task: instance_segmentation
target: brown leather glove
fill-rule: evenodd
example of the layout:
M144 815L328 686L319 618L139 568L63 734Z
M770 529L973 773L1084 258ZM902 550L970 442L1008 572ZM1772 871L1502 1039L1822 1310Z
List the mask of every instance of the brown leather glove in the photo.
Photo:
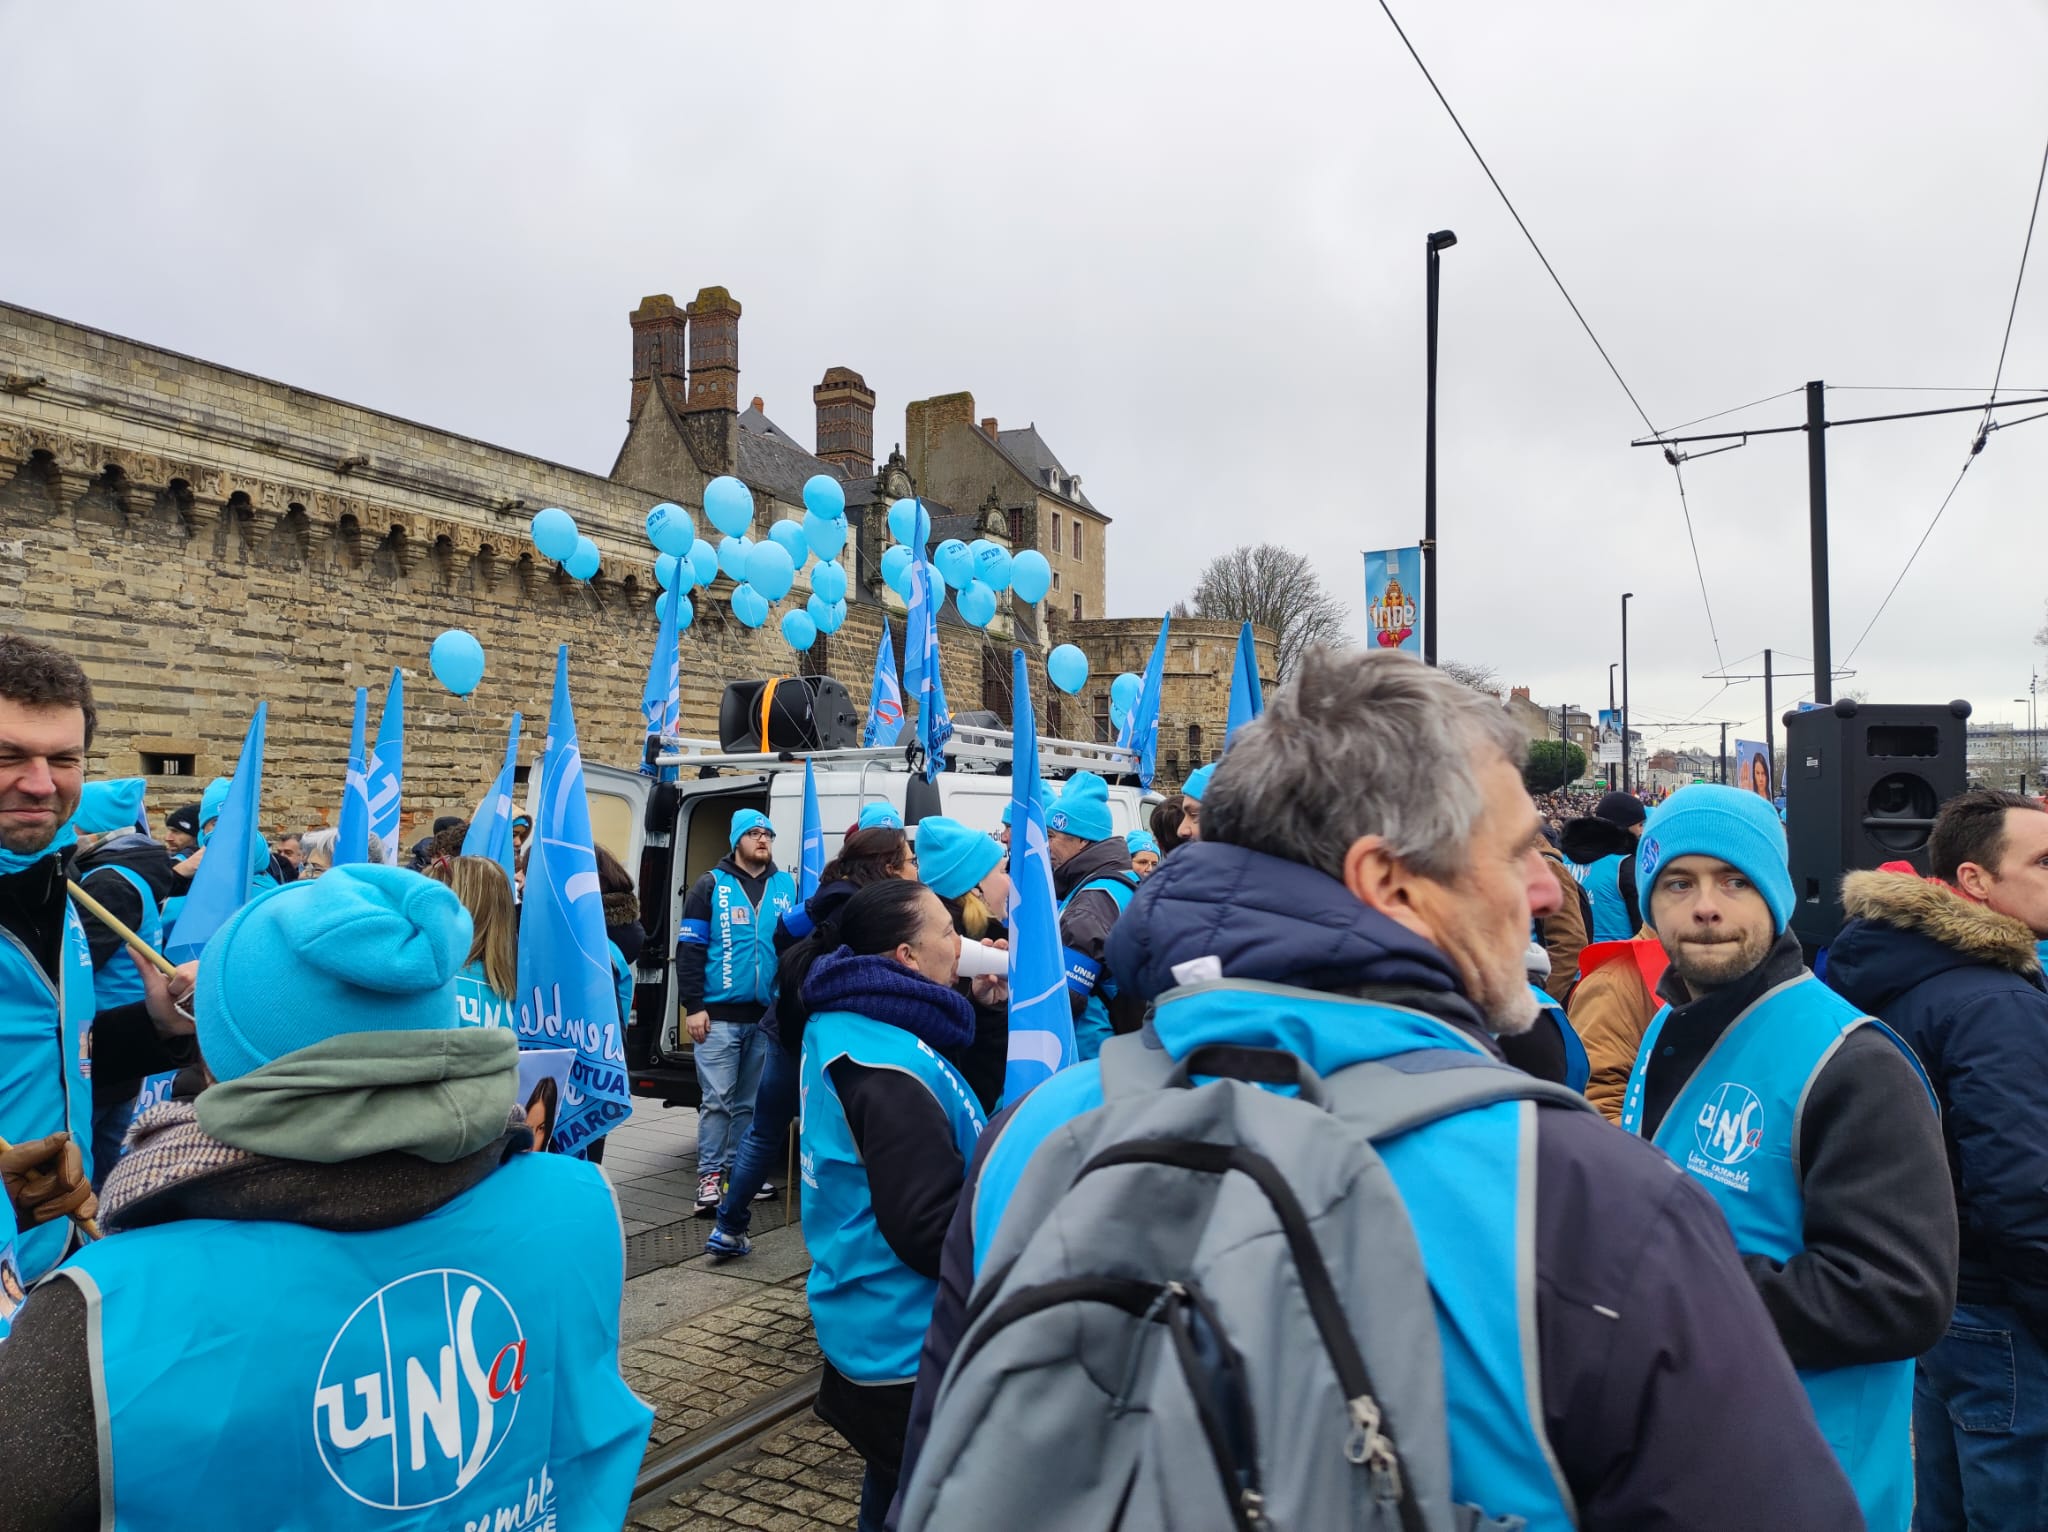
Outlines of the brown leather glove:
M46 1137L0 1150L0 1180L23 1228L30 1228L60 1217L90 1218L96 1215L97 1200L84 1170L81 1150L67 1132L59 1132Z

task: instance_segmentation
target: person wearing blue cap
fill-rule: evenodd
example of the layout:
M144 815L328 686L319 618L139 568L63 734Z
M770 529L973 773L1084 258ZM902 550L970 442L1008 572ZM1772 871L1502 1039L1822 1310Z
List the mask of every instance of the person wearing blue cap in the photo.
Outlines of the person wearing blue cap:
M856 828L862 830L879 828L903 830L904 823L900 812L888 801L877 801L864 804L858 816Z
M1183 784L1181 792L1181 819L1177 830L1181 840L1191 842L1200 841L1201 800L1216 769L1214 763L1202 766L1190 773Z
M1637 877L1647 917L1670 961L1658 992L1666 1002L1644 1037L1623 1107L1622 1127L1653 1140L1723 1208L1745 1264L1874 1532L1905 1532L1913 1511L1913 1360L1943 1338L1955 1303L1958 1224L1936 1101L1920 1064L1896 1034L1831 991L1805 968L1798 939L1786 929L1796 900L1783 830L1769 801L1731 786L1694 785L1675 794L1649 816L1641 837Z
M1629 793L1610 791L1600 797L1592 815L1567 821L1560 832L1560 850L1564 858L1584 869L1580 879L1590 904L1593 925L1588 939L1594 943L1628 941L1643 924L1634 861L1647 813L1641 801Z
M1004 849L993 837L950 817L933 815L921 819L916 827L917 863L920 879L942 900L963 943L1003 944L1011 889ZM992 975L993 983L964 979L955 986L975 1004L975 1033L970 1045L941 1055L954 1065L973 1090L985 1113L994 1111L1001 1098L1007 1069L1008 1039L1007 982Z
M778 921L797 904L794 880L773 864L774 828L765 813L745 808L732 816L729 833L730 853L693 884L684 900L676 951L677 986L700 1086L697 1215L713 1217L724 1193L723 1182L750 1127L754 1103L770 1044L758 1025L774 993L776 966L774 935Z
M1119 992L1105 958L1109 938L1138 884L1124 841L1115 836L1105 781L1092 772L1080 771L1070 778L1047 819L1067 986L1073 1011L1077 1054L1083 1061L1095 1058L1114 1030L1111 1008Z
M1133 870L1141 881L1157 869L1161 856L1158 839L1148 830L1133 830L1125 835L1125 846L1131 857Z
M1014 808L1014 795L1004 797L1000 820L1000 828L994 837L1001 848L1007 853L1011 845L1012 823ZM1057 797L1051 790L1049 785L1041 778L1038 783L1036 798L1048 815Z
M198 1044L209 1085L192 1100L170 1100L144 1114L100 1204L107 1237L79 1253L21 1309L0 1357L0 1460L8 1464L5 1516L11 1525L70 1526L79 1505L114 1527L196 1517L222 1527L384 1527L392 1510L462 1497L459 1518L611 1528L623 1519L653 1419L617 1369L624 1254L616 1207L600 1170L571 1158L537 1153L517 1104L518 1046L510 1029L458 1026L455 982L471 943L470 919L450 889L404 870L363 864L263 893L235 912L208 943L195 996Z

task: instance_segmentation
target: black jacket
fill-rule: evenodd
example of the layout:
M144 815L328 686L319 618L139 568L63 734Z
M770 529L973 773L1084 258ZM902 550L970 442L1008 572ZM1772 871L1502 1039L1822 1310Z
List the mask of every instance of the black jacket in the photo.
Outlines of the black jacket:
M1744 1271L1716 1204L1661 1154L1589 1113L1545 1111L1538 1118L1536 1223L1537 1315L1543 1426L1588 1530L1714 1528L1719 1532L1829 1532L1864 1526L1857 1504ZM1226 975L1354 994L1393 992L1493 1047L1447 958L1423 940L1366 909L1333 880L1311 869L1223 843L1185 845L1142 885L1109 945L1118 980L1150 998L1173 986L1173 964L1213 954ZM936 1308L921 1363L905 1474L924 1438L937 1385L962 1333L973 1268L970 1210L982 1156L978 1151L945 1249Z
M2019 922L1968 901L1947 888L1909 875L1861 871L1844 882L1844 907L1852 917L1829 949L1826 980L1846 998L1885 1022L1913 1048L1932 1080L1941 1108L1947 1164L1960 1221L1958 1297L1961 1302L2013 1308L2038 1340L2048 1345L2048 999L2032 932Z
M1955 1302L1956 1214L1940 1146L1940 1125L1917 1071L1893 1041L1877 1029L1862 1026L1847 1037L1814 1079L1802 1110L1799 1150L1804 1249L1786 1263L1748 1254L1745 1263L1795 1367L1823 1369L1916 1357L1930 1348L1946 1330ZM1757 968L1735 984L1691 1000L1675 970L1668 970L1658 992L1672 1007L1644 1073L1643 1136L1653 1137L1671 1104L1729 1027L1765 993L1805 973L1798 939L1787 932Z
M709 948L704 942L679 941L676 948L676 972L679 1007L685 1016L703 1009ZM709 924L712 917L714 884L713 873L706 873L693 883L685 899L681 920ZM758 907L767 881L776 871L772 863L759 874L751 874L742 869L734 855L729 854L713 869L726 871L739 881L749 900ZM764 1007L749 1002L716 1004L707 1008L712 1020L751 1023L760 1021Z
M1639 902L1636 853L1640 844L1632 832L1595 817L1586 817L1565 822L1559 838L1559 849L1565 858L1581 866L1587 866L1613 855L1622 857L1617 879L1631 931L1639 930L1643 923ZM1588 930L1590 934L1590 908L1588 904Z
M1060 936L1063 947L1097 965L1106 966L1107 943L1121 912L1111 895L1099 889L1074 897L1060 916ZM1054 871L1055 900L1064 900L1085 882L1098 877L1119 874L1135 882L1129 853L1122 839L1114 837L1090 844ZM1079 1018L1089 997L1069 989L1073 1015Z
M111 869L119 865L143 879L159 906L175 892L170 851L146 835L134 831L113 837L75 858L74 877L111 914L133 929L139 929L143 919L141 897L130 881ZM97 970L123 950L124 942L107 926L81 909L80 915Z

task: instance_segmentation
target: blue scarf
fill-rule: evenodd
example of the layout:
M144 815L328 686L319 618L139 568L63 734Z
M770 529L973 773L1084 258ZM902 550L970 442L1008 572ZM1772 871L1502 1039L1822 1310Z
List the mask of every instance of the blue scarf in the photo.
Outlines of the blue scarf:
M77 835L73 824L66 821L48 846L34 853L17 853L0 846L0 876L8 876L25 871L48 858L59 856L76 843Z
M858 956L843 945L815 962L803 987L803 1002L813 1014L834 1010L848 1011L901 1028L937 1050L960 1049L973 1041L976 1015L969 999L882 955Z

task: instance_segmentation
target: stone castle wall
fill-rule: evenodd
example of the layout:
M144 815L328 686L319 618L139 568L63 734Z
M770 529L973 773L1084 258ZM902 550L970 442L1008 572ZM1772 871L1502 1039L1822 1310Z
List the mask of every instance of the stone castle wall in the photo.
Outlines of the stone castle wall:
M1176 618L1171 623L1162 685L1161 720L1154 788L1172 793L1196 766L1219 758L1225 743L1231 677L1240 625L1231 622ZM1143 674L1158 636L1158 620L1144 618L1054 623L1049 636L1053 643L1070 642L1083 650L1090 662L1089 679L1079 696L1065 700L1067 707L1091 720L1107 717L1109 690L1119 672ZM1273 640L1260 628L1254 633L1263 685L1269 690L1276 686L1277 658Z

